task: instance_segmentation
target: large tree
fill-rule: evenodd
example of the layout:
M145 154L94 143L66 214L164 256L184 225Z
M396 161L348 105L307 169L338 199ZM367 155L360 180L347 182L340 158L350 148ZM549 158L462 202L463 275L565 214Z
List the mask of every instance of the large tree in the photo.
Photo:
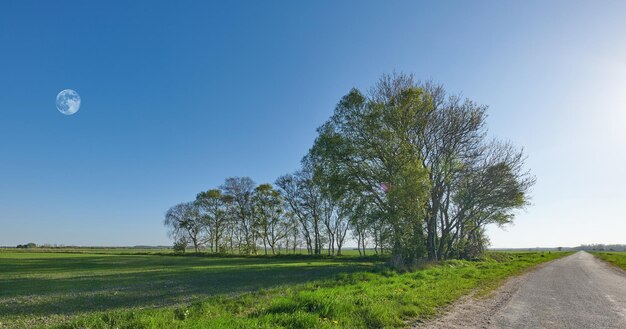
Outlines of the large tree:
M356 240L359 252L364 254L368 243L372 241L377 254L391 250L393 262L399 266L410 266L424 259L475 258L487 247L486 225L502 225L512 222L515 212L529 203L529 192L535 181L525 166L525 154L511 144L489 139L486 124L487 107L454 95L448 95L442 86L432 83L417 83L409 74L384 75L375 86L366 93L353 89L339 101L331 118L320 127L314 144L302 161L302 168L294 173L282 176L276 181L277 191L269 184L258 186L248 177L228 178L220 188L198 194L195 202L177 205L168 211L165 223L176 241L192 242L196 249L208 239L213 251L228 245L231 252L256 253L257 242L274 251L283 244L290 249L305 244L310 254L320 254L327 245L329 254L339 254L349 231Z
M443 88L437 84L417 84L409 74L385 75L366 95L356 89L351 90L338 104L332 117L318 129L319 135L308 156L315 169L316 177L332 188L328 189L336 200L354 199L345 210L358 212L351 216L356 223L355 215L366 216L371 222L371 227L388 234L395 262L400 265L411 265L426 255L431 259L442 259L455 256L471 257L483 249L486 239L484 232L485 225L491 223L503 224L511 220L513 211L527 205L528 191L534 180L523 168L524 155L509 145L486 141L485 114L487 108L455 96L447 96Z
M373 204L377 208L378 218L390 224L392 231L392 245L395 263L410 264L423 257L423 234L424 206L426 202L429 185L426 169L422 165L419 150L414 143L423 129L426 116L431 112L433 107L429 98L420 88L407 88L396 94L388 94L384 88L379 88L372 91L372 96L367 97L355 88L340 101L333 116L319 130L319 135L309 155L317 168L316 172L323 176L339 199L348 194L355 194Z

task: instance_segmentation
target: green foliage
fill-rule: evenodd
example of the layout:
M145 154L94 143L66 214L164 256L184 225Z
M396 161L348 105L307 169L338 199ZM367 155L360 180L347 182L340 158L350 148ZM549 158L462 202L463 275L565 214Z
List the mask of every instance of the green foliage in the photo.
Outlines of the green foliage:
M354 88L339 101L332 116L320 127L314 144L302 161L302 168L294 173L281 176L276 181L277 190L270 184L257 185L250 177L229 177L220 188L199 193L194 202L176 205L167 212L165 223L173 240L185 238L199 252L201 247L206 247L212 252L225 252L258 255L261 244L266 255L306 247L310 255L341 254L348 231L356 241L359 253L365 255L367 241L373 242L375 253L393 252L392 264L398 268L410 268L425 260L468 259L480 257L488 245L485 227L489 224L505 225L513 221L515 211L528 205L528 191L534 183L534 177L524 168L525 158L522 152L508 143L486 141L486 107L456 96L448 96L442 86L429 83L416 83L410 74L384 75L366 95Z
M364 241L363 232L371 231L375 241L381 245L391 246L396 266L410 266L422 260L426 253L431 261L459 257L469 259L477 257L486 249L488 241L485 235L485 226L492 223L502 225L512 222L514 211L527 205L529 188L535 180L524 168L524 155L507 143L491 142L486 141L486 107L455 96L447 96L443 87L429 83L417 84L411 75L394 74L383 76L366 96L354 88L340 100L332 117L318 129L319 135L305 160L315 167L316 182L321 182L332 199L342 200L341 206L352 220L353 230L359 241Z
M168 229L168 235L176 241L183 241L192 243L196 252L198 252L202 243L203 227L203 223L201 218L199 215L199 209L196 203L192 202L187 202L178 204L172 207L166 212L164 224Z
M16 248L21 249L25 249L36 248L37 246L36 244L31 242L32 243L28 243L23 245L17 245Z
M254 222L253 228L261 238L264 248L264 254L268 254L268 245L272 254L276 253L278 242L287 236L289 232L288 227L283 219L284 205L283 200L280 193L273 188L271 184L261 184L255 188L252 199L253 206Z
M315 167L317 180L328 188L332 197L342 200L356 199L344 205L344 211L358 214L352 215L353 225L359 225L359 217L363 216L364 204L374 205L365 215L370 217L372 221L380 221L391 228L391 242L396 262L400 265L413 264L423 257L424 243L423 239L425 209L429 188L428 173L423 164L419 149L414 142L419 139L426 118L433 109L433 102L419 87L405 85L390 91L393 86L380 84L376 96L367 98L360 91L353 89L339 102L333 116L318 130L319 135L308 156Z
M393 232L394 244L393 249L395 264L396 267L406 265L415 265L416 261L421 260L425 254L425 242L423 222L425 215L426 201L428 197L428 172L418 163L407 163L391 182L387 195L389 210L387 219L393 228Z
M177 253L185 253L187 245L187 241L183 239L178 239L180 240L175 241L173 245L173 251Z

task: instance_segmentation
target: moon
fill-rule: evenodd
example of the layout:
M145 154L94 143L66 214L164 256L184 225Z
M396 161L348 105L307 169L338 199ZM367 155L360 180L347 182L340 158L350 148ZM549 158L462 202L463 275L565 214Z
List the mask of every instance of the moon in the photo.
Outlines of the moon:
M56 98L56 107L62 114L67 115L72 115L76 113L80 108L81 103L81 99L79 95L76 91L70 89L67 89L60 91Z

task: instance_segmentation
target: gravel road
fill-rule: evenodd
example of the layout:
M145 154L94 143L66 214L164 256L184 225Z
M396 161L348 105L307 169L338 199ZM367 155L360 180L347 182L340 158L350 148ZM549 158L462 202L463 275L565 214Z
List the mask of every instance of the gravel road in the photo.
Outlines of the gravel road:
M415 324L414 328L512 328L586 328L593 329L626 328L626 276L625 272L603 262L586 252L579 252L540 266L535 270L510 280L497 290L490 298L482 299L467 297L458 302L443 316L430 322Z

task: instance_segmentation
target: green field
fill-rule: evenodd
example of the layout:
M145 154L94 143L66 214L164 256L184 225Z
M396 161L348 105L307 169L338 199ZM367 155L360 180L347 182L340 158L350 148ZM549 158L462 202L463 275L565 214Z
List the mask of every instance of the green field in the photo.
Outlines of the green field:
M559 257L566 253L495 253L484 261L451 261L430 265L411 273L397 273L385 267L382 261L375 258L344 257L315 259L304 256L280 257L210 257L101 253L62 253L12 252L2 251L0 257L0 328L58 327L63 328L217 328L279 327L290 328L334 327L361 328L403 327L408 321L431 316L441 307L476 288L486 289L495 286L499 280L536 264Z
M592 252L592 254L599 258L612 264L625 270L626 270L626 252Z

